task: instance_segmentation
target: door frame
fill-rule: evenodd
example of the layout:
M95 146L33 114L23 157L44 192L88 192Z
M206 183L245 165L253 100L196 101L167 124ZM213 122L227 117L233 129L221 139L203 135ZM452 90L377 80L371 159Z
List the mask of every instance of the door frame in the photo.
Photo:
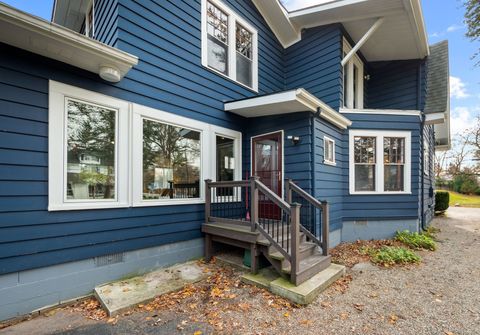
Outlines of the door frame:
M256 135L250 137L250 175L252 175L253 169L253 158L254 154L253 147L253 139L269 135L280 133L280 140L281 156L280 154L281 162L281 169L282 169L280 185L281 187L281 192L280 196L283 200L284 196L284 183L285 171L284 166L285 162L284 155L285 155L284 150L284 131L285 130L281 129L279 130L273 131Z

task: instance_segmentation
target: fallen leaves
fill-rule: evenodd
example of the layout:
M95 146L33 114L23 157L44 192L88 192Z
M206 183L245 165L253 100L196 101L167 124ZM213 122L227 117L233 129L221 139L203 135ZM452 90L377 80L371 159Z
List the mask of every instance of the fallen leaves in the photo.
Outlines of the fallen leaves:
M78 303L71 307L71 310L75 312L79 312L85 317L89 319L98 321L103 320L107 318L107 313L101 308L101 304L95 299L91 298Z
M356 242L350 243L342 243L331 249L330 253L332 257L332 262L339 264L342 264L348 267L353 267L356 263L368 262L370 259L369 255L368 250L377 249L386 246L395 246L402 245L401 243L393 240L370 240L372 241L357 240Z
M395 314L391 314L389 318L389 323L393 325L394 323L395 325L398 320L400 318L396 315Z
M348 274L339 279L335 282L331 286L334 291L338 292L343 294L348 290L350 282L353 280L352 276Z

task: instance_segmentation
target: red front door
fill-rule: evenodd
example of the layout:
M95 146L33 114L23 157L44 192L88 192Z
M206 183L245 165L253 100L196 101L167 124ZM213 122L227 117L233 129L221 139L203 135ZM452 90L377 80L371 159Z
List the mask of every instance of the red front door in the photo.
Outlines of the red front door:
M279 196L282 197L282 187L283 183L282 176L282 168L283 164L282 157L282 133L280 132L264 135L252 138L252 175L257 175L260 179L260 181ZM259 218L276 219L280 219L280 208L260 194L259 197Z

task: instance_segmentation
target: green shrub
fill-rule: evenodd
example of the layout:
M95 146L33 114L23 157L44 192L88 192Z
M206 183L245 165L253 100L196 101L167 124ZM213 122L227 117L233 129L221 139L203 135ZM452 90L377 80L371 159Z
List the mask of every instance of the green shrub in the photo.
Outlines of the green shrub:
M462 173L455 176L453 180L453 190L456 192L464 194L473 194L478 190L479 186L476 176L469 170L465 169Z
M436 191L435 196L435 212L442 213L443 213L449 208L450 194L446 191Z
M404 264L419 263L421 260L421 258L411 250L401 247L393 247L385 246L378 250L373 253L372 258L372 262L388 266L398 264Z
M434 251L436 248L435 240L431 237L426 234L422 234L415 232L410 232L406 229L405 231L396 233L395 239L400 242L413 249L425 249Z

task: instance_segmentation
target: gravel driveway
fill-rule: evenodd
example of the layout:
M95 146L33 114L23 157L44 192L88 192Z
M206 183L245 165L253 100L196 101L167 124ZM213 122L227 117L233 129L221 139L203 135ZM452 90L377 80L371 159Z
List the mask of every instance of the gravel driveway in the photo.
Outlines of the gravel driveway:
M440 229L437 252L419 252L423 259L422 265L403 268L381 269L375 266L366 265L351 271L352 280L346 290L339 289L339 285L330 288L319 297L317 301L305 308L271 308L270 297L249 287L235 288L235 300L220 303L221 317L225 325L221 331L209 324L204 319L191 316L206 314L205 310L212 307L212 302L201 302L191 313L182 304L165 310L153 312L136 311L119 319L114 326L104 321L87 320L80 314L63 309L53 315L39 317L5 329L0 334L185 334L349 334L441 334L445 335L480 334L480 209L452 208L448 210L448 217L435 219L434 226ZM251 306L240 311L236 306ZM152 319L162 320L153 324Z

